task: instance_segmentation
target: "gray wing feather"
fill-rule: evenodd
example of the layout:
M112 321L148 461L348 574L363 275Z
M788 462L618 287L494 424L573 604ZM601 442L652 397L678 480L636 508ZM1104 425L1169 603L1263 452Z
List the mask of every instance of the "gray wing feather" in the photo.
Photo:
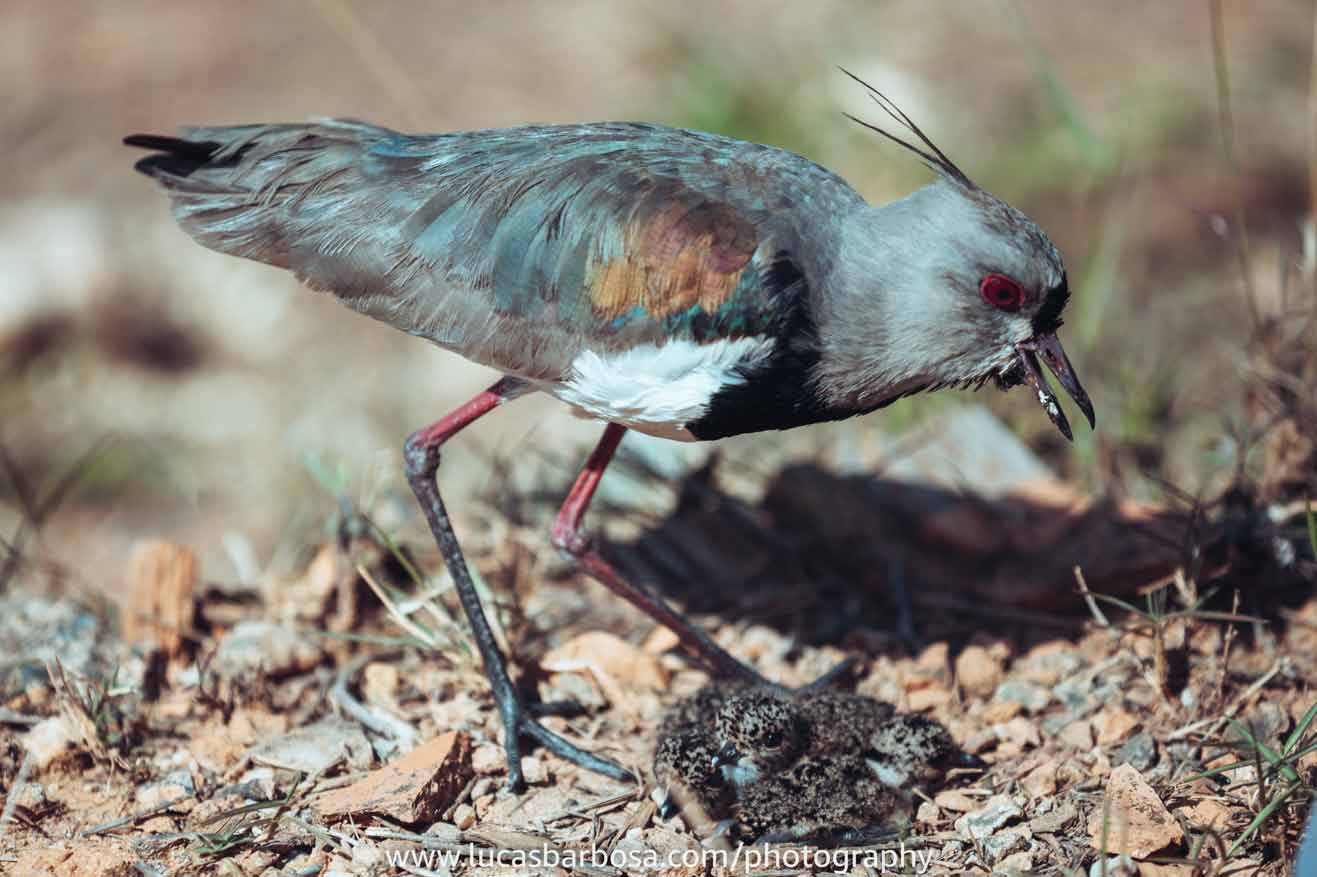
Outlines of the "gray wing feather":
M808 234L826 219L864 202L842 179L792 153L703 133L639 124L544 126L413 136L355 121L335 120L321 123L187 129L185 139L129 138L130 143L164 150L137 165L167 187L180 225L206 247L290 269L309 286L331 292L353 308L505 371L539 379L558 379L582 346L617 349L677 334L700 340L769 331L783 291L771 283L773 265L784 255L808 262Z

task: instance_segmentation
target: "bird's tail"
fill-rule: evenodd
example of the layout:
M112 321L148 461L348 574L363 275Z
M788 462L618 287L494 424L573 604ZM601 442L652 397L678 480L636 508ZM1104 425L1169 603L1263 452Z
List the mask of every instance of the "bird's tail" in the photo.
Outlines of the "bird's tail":
M125 138L124 144L153 150L134 165L136 170L158 181L169 192L176 220L193 237L208 248L295 270L315 285L323 286L303 257L333 246L332 237L366 224L362 217L372 215L373 197L384 195L378 180L368 180L369 152L376 144L402 136L383 128L352 121L333 120L315 123L185 129L182 137L137 134ZM352 215L345 215L343 204L354 205Z

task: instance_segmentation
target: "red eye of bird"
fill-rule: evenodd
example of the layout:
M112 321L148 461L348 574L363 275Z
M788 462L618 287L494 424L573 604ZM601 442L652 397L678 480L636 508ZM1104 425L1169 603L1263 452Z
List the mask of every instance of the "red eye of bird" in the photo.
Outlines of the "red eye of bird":
M1018 283L1004 275L993 273L985 276L980 284L980 293L985 302L1001 310L1015 311L1019 309L1023 301L1023 292Z

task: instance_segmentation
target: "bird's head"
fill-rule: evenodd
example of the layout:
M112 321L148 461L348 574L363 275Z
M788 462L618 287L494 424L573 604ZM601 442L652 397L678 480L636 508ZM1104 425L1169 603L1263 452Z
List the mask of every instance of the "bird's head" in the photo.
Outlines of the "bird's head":
M841 220L841 257L832 270L833 301L817 316L823 351L819 374L820 386L835 403L863 408L881 404L897 396L940 387L977 388L991 381L1003 389L1027 383L1054 423L1067 438L1072 438L1069 424L1040 369L1040 359L1094 425L1094 409L1056 335L1070 292L1061 254L1040 227L1021 212L978 187L884 96L870 88L876 102L919 140L920 146L860 122L914 152L939 173L938 181L892 204L864 209Z
M808 744L808 728L799 712L786 700L772 691L750 688L733 695L726 700L715 718L715 732L718 748L713 760L714 767L723 771L734 785L740 786L753 781L764 773L779 770L796 759Z

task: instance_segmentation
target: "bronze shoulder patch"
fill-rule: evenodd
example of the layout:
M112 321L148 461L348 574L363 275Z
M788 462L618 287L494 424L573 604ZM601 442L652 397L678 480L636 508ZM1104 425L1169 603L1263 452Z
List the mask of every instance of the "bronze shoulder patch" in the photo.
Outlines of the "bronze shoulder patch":
M642 204L622 231L620 251L593 265L587 281L596 314L609 320L638 309L657 319L688 310L697 305L711 314L735 294L741 274L756 251L757 241L754 226L731 207L692 195L670 198L650 209Z

